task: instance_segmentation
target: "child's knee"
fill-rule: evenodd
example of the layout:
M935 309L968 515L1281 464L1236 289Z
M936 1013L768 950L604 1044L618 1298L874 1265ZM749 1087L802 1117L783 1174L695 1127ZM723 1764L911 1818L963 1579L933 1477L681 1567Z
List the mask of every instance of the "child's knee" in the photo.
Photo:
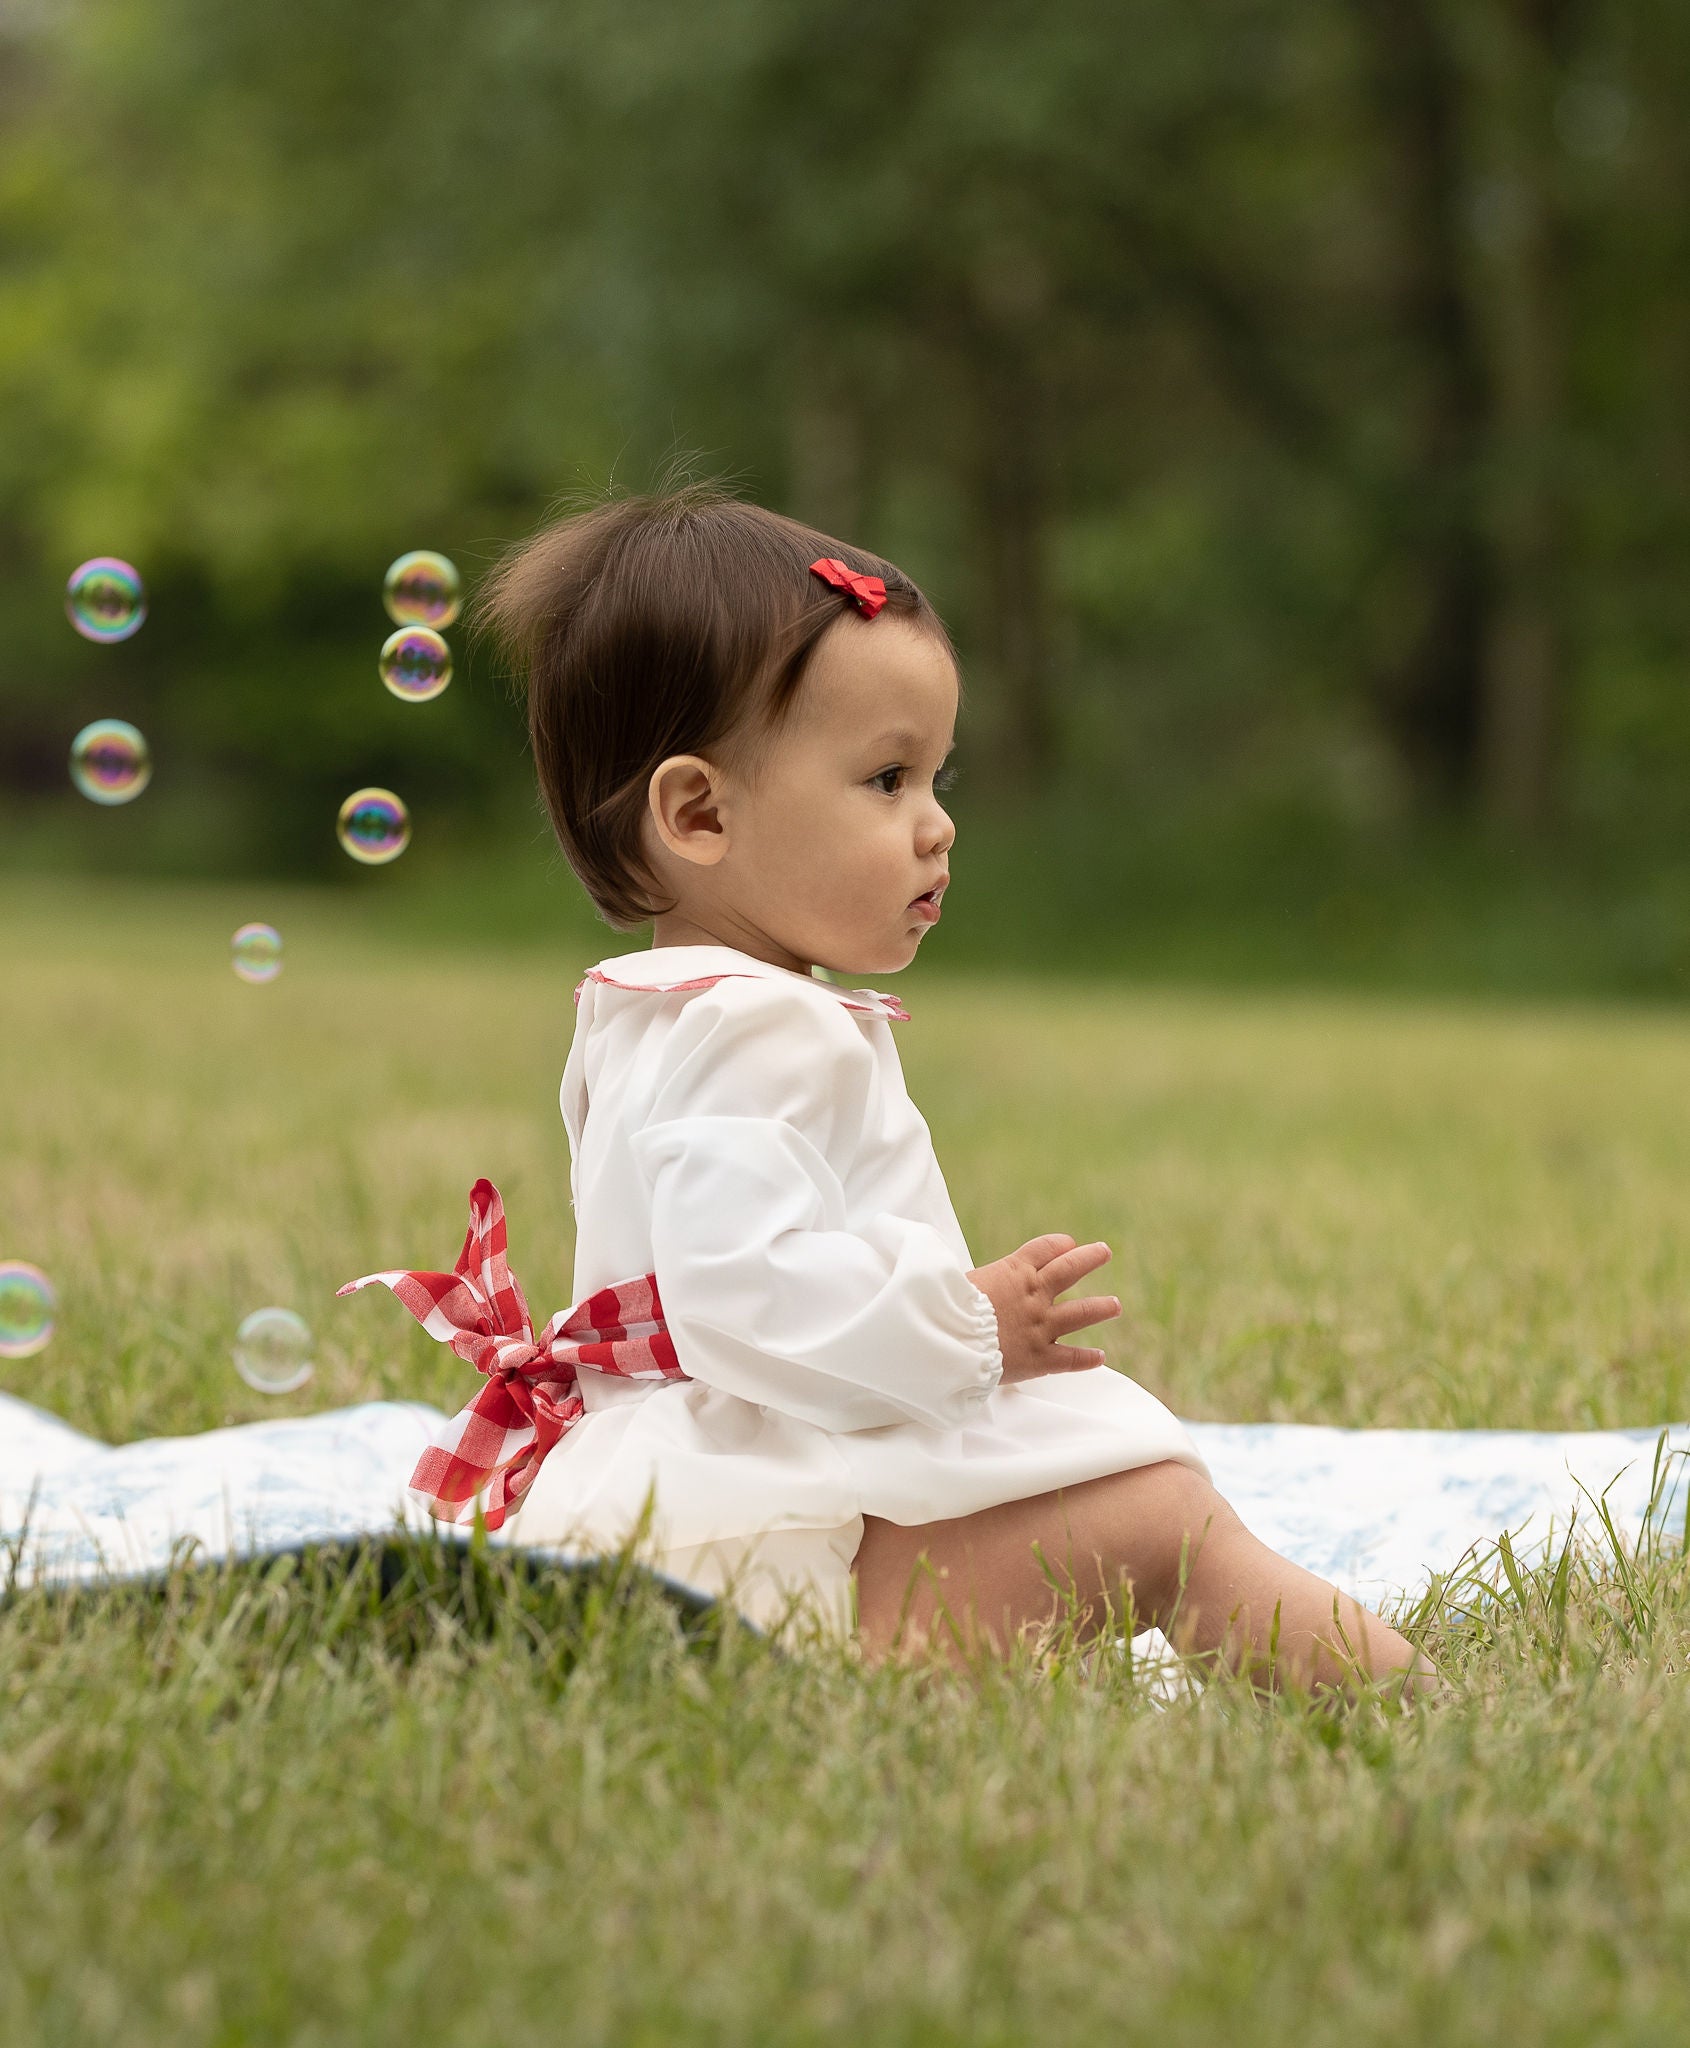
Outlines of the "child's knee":
M1180 1461L1166 1461L1128 1473L1127 1505L1132 1527L1128 1548L1140 1561L1135 1595L1141 1608L1164 1610L1178 1595L1196 1559L1212 1545L1222 1543L1239 1524L1235 1512L1203 1474Z
M1209 1527L1237 1517L1204 1473L1181 1461L1167 1460L1138 1470L1147 1497L1153 1500L1159 1517L1196 1537Z

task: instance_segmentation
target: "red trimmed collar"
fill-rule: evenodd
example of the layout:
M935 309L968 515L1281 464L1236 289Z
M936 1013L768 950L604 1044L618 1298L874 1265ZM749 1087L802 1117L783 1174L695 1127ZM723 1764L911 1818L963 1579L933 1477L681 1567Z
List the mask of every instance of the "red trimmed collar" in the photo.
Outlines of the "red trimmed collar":
M656 947L603 961L589 970L575 989L576 1003L588 981L620 989L667 993L701 989L725 978L758 978L796 982L834 999L851 1011L877 1015L889 1021L908 1021L908 1013L895 997L870 989L851 989L772 964L724 945Z

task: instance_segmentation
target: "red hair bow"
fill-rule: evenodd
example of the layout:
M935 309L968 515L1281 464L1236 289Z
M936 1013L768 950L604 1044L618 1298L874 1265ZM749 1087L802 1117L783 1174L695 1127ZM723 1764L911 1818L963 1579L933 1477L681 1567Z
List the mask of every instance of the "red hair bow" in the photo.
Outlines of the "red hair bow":
M857 574L838 558L821 558L810 565L810 572L850 597L864 616L871 619L883 608L887 600L885 582L878 576Z
M577 1367L633 1378L685 1379L663 1317L654 1274L614 1284L552 1319L536 1339L523 1291L508 1267L505 1211L496 1186L481 1178L470 1192L471 1223L453 1273L399 1270L375 1273L337 1290L342 1296L376 1283L387 1286L429 1333L485 1374L487 1383L422 1456L410 1481L436 1519L458 1524L474 1520L478 1495L487 1488L482 1510L487 1528L498 1528L532 1484L543 1459L584 1414Z

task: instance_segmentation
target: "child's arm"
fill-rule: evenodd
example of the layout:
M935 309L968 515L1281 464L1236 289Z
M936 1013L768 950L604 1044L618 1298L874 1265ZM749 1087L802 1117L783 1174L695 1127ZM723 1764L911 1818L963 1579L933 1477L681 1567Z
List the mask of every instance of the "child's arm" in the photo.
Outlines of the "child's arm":
M875 1055L850 1017L764 979L724 982L690 1002L667 1042L650 1120L631 1142L650 1189L654 1263L665 1314L683 1369L695 1379L829 1429L846 1432L909 1419L952 1427L977 1412L1002 1372L994 1304L969 1278L949 1241L929 1225L886 1213L847 1229L844 1185L829 1158L855 1149L870 1096Z

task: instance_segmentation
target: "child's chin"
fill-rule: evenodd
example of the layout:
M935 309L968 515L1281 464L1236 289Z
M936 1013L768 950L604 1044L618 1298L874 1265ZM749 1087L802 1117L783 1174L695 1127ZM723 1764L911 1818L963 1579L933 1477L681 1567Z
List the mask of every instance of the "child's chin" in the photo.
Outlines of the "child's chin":
M873 971L884 973L897 972L911 963L919 951L926 934L924 930L909 935L900 950L886 958L883 964Z
M829 967L829 972L849 977L896 973L909 965L918 951L922 940L931 926L909 930L898 938L851 951L849 966Z
M913 943L897 954L886 948L867 950L861 956L853 955L849 965L827 970L846 981L896 973L909 965L918 947Z

